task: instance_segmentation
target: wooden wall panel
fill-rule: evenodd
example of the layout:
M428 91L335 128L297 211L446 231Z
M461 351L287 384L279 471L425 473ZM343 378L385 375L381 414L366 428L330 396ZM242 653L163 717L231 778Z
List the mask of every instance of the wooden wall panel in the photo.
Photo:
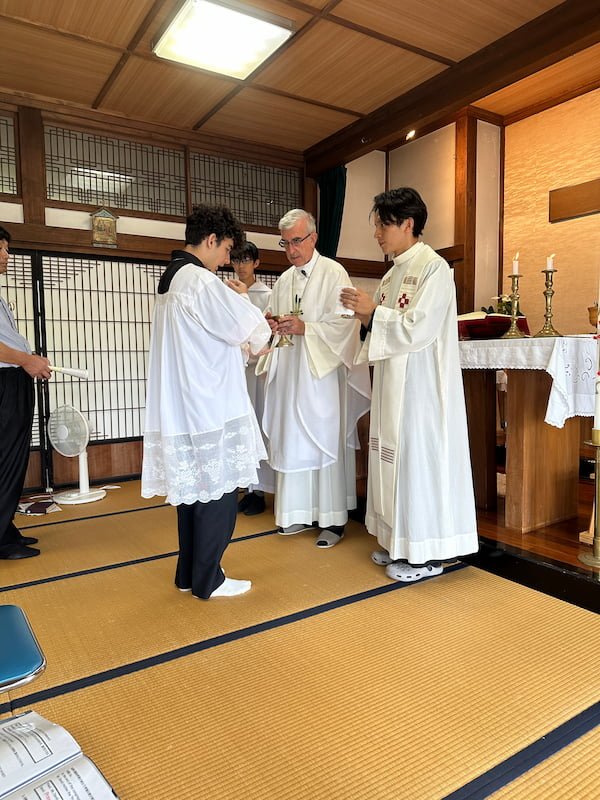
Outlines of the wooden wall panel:
M88 464L90 481L109 480L120 477L129 477L141 475L142 451L142 441L129 442L106 444L93 444L88 447ZM53 451L52 456L55 487L74 484L78 484L79 478L78 458L67 458Z

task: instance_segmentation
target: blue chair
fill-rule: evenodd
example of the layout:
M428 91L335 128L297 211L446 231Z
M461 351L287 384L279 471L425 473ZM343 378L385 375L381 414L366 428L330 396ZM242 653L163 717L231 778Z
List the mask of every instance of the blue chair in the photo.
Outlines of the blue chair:
M0 605L0 692L6 692L28 683L42 673L46 666L46 660L24 612L20 607L13 605Z

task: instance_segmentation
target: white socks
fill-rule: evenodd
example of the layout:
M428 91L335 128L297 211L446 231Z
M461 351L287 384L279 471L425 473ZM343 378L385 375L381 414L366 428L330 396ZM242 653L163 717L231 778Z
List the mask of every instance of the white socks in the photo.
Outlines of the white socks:
M210 598L219 597L230 597L246 593L252 586L251 581L247 580L238 580L225 577L224 582L211 593Z

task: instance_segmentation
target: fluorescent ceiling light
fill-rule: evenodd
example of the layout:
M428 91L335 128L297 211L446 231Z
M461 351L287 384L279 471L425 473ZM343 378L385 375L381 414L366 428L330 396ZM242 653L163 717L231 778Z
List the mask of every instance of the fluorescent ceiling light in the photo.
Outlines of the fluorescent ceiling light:
M275 22L256 16L259 12L253 9L244 12L243 6L233 3L225 5L207 0L187 0L181 9L153 49L157 56L240 79L244 79L288 39L293 32L290 21L268 15Z

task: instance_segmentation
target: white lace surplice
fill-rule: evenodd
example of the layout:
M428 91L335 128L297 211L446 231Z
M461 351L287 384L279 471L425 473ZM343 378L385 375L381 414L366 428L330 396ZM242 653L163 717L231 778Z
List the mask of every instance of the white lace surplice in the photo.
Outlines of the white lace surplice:
M205 502L217 499L225 493L256 482L258 463L267 456L248 394L240 345L248 341L255 352L269 340L270 330L260 311L225 285L211 272L189 263L176 274L167 293L156 297L149 362L142 476L142 497L165 496L170 504Z

